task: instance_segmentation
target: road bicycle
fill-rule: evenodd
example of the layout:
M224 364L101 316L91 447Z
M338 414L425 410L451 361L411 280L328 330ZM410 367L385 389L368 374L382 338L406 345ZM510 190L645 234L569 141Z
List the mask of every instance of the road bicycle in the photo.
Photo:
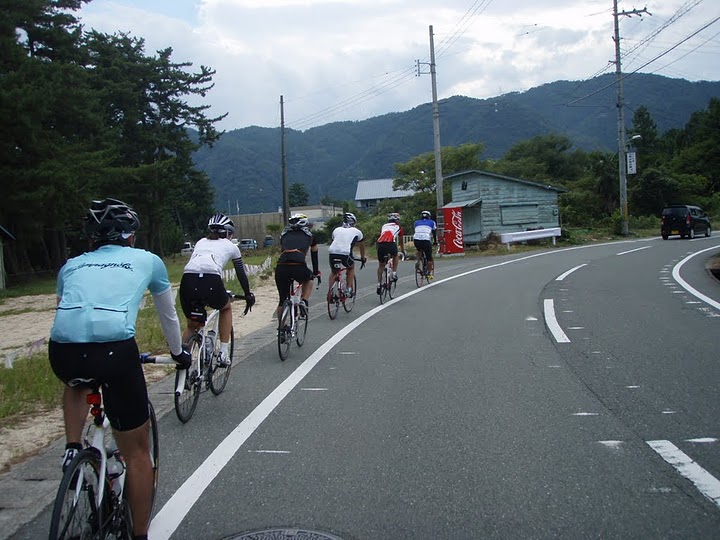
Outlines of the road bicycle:
M384 254L383 261L385 265L382 274L379 292L378 292L381 304L388 299L392 299L396 289L397 279L393 279L393 258L388 255L390 254Z
M99 383L92 382L87 396L92 422L88 427L83 442L83 448L66 467L53 506L49 536L50 540L104 538L110 537L125 540L133 539L132 517L125 491L125 463L116 446L102 403L102 397ZM152 494L151 513L157 487L159 468L159 448L157 420L152 403L148 401L150 425L150 455L152 467ZM171 358L153 357L145 353L140 355L141 363L175 364Z
M192 363L188 369L176 371L174 403L176 415L181 422L186 423L191 419L194 413L201 393L209 390L216 396L222 393L226 386L231 372L234 349L234 330L231 325L230 340L228 354L230 365L219 364L220 351L219 324L220 310L212 310L203 326L187 339L185 344L192 356ZM244 296L227 291L230 300L245 299Z
M351 312L354 306L357 292L357 281L355 275L353 279L352 289L353 293L351 297L347 295L346 274L347 268L341 263L336 261L334 264L335 272L333 282L327 296L327 304L328 314L331 320L335 320L341 304L347 313ZM361 259L352 257L354 261L361 261L361 270L366 265Z
M415 279L418 289L428 282L433 279L433 278L428 269L428 263L426 255L424 251L418 249L419 253L419 258L415 265Z
M282 362L287 359L292 342L294 339L300 348L304 343L307 330L308 318L308 314L305 310L300 308L302 285L293 279L289 280L289 295L283 304L278 325L277 343L279 356ZM321 280L319 275L312 278L317 278L319 288Z

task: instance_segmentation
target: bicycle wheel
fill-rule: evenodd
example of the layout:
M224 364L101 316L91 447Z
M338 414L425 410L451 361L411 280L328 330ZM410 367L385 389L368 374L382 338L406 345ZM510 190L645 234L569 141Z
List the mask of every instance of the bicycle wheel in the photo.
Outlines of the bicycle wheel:
M290 311L291 305L287 300L283 306L282 312L278 326L278 335L277 340L279 356L282 362L287 359L291 343L290 325L291 319Z
M304 343L306 335L308 321L308 317L307 313L301 314L298 307L298 312L296 320L296 341L298 346L301 347Z
M380 289L379 295L381 304L384 303L387 292L388 274L387 266L383 270Z
M159 475L159 436L157 420L154 408L151 402L148 403L150 426L150 454L152 469L152 495L150 512L151 516L154 508L155 497L157 490Z
M214 355L211 361L210 372L210 388L213 394L217 396L224 390L229 378L232 366L232 361L234 349L234 330L231 326L231 332L228 353L231 360L231 364L227 366L217 364L217 355Z
M421 264L417 264L415 267L415 278L416 284L418 288L422 287L425 283L425 275L424 271L420 265Z
M388 283L387 289L387 293L390 299L392 299L396 289L397 281L397 280L392 279L392 273L389 274L390 277Z
M100 532L103 520L107 498L103 497L103 503L98 506L96 499L100 484L100 457L94 449L84 449L74 458L67 468L59 486L52 513L49 536L49 540L77 538L92 538L102 536ZM111 488L107 484L104 489L107 494Z
M339 308L340 301L339 296L339 282L337 278L336 278L328 294L327 301L327 306L328 314L331 320L333 320L336 318Z
M353 308L355 303L355 299L357 292L357 281L355 275L353 278L352 291L353 289L353 296L349 298L346 297L345 301L342 305L347 313L351 312Z
M179 420L184 423L190 420L194 413L199 397L201 389L201 382L200 366L203 360L204 353L201 346L201 339L199 335L195 334L187 340L186 345L190 351L192 358L192 366L186 370L186 375L184 389L179 395L175 392L174 401L176 414ZM177 387L182 370L176 371L175 388Z

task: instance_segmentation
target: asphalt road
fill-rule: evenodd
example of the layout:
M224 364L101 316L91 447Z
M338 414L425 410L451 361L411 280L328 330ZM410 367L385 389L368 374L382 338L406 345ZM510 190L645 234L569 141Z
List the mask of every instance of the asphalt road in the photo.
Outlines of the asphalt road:
M161 479L151 539L230 539L248 531L278 528L322 531L346 540L404 538L717 538L720 527L719 362L720 284L703 270L706 259L720 250L720 237L695 240L643 240L489 258L449 258L438 261L434 284L416 290L409 263L402 264L397 299L381 307L374 292L376 262L357 273L360 290L354 311L329 321L322 303L326 282L314 295L307 341L302 348L293 347L286 363L279 360L271 331L248 339L247 353L235 367L227 391L218 398L203 393L193 420L182 426L171 411L161 419ZM11 536L18 540L45 536L50 514L46 509Z

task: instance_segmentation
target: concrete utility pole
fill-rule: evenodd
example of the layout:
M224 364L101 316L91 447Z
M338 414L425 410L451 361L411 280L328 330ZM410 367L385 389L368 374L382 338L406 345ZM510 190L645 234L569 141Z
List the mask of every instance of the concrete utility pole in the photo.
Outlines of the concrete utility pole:
M438 238L443 239L442 230L444 225L443 208L444 204L443 199L443 184L442 167L439 116L439 110L437 96L437 87L433 27L431 24L429 28L430 54L430 68L432 91L432 104L433 124L435 167L436 192L437 202L436 222L438 227ZM419 69L420 63L418 59L417 63L418 69L418 75L422 74Z
M631 17L630 16L637 15L641 17L645 13L651 15L646 9L618 12L617 0L613 0L615 58L617 85L618 136L619 182L620 206L622 218L622 235L626 237L629 233L628 221L629 217L627 195L627 166L626 159L627 145L625 128L623 86L622 82L623 78L622 74L620 44L619 21L619 15Z
M282 204L283 212L283 228L288 222L290 217L287 175L285 141L284 108L283 96L281 94L280 99L281 125L281 153L282 175L282 180L283 200Z

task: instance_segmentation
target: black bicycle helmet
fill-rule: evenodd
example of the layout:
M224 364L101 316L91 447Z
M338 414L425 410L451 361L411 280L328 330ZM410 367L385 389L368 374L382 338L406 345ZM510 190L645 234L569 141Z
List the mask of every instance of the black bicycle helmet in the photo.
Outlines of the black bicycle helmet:
M344 214L343 219L343 224L348 227L352 227L353 226L357 223L357 219L355 215L352 213L348 212Z
M397 213L390 213L388 216L388 220L389 222L400 223L400 215Z
M222 235L226 235L228 232L234 234L235 232L235 227L233 221L222 213L216 213L209 219L208 226L209 230Z
M119 200L111 198L107 198L103 200L93 200L85 218L84 227L85 234L95 242L113 243L127 240L140 226L140 222L136 212L127 204Z

